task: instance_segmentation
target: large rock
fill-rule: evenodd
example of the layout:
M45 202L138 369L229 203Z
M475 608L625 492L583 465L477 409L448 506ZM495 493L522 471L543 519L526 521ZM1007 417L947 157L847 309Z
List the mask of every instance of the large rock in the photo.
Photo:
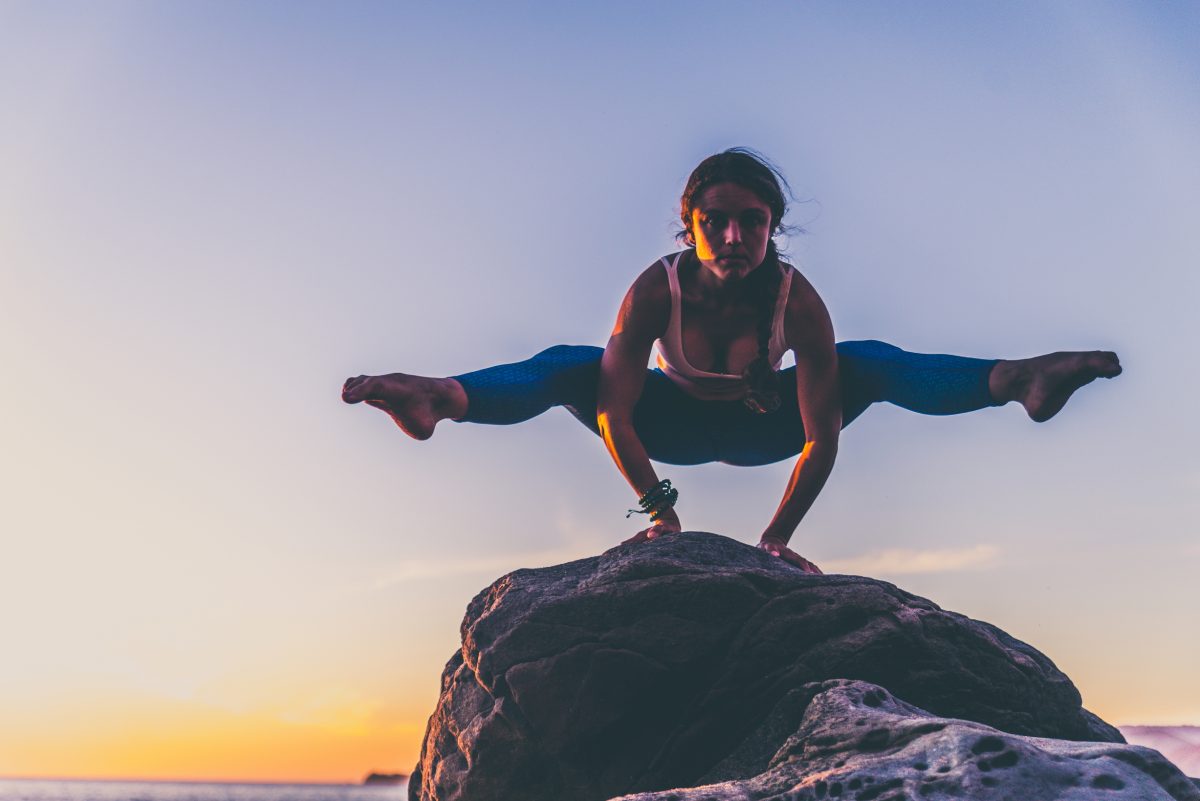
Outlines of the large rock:
M1078 691L1046 656L995 627L951 612L882 581L852 576L809 576L751 546L713 534L687 532L558 566L512 572L472 599L462 625L462 644L443 672L441 697L430 720L419 764L410 780L410 798L444 801L503 799L596 799L757 776L796 731L796 719L781 713L807 684L836 678L868 681L936 716L974 721L1013 734L1081 741L1124 742L1117 731L1082 708Z
M975 801L1058 801L1103 799L1107 801L1200 801L1200 790L1158 752L1145 747L1110 743L1084 743L1013 735L973 722L937 717L891 696L886 690L864 682L833 680L792 691L787 706L799 705L805 709L797 730L772 758L765 771L752 778L687 789L624 796L619 801L811 801L844 799L886 801L971 799Z

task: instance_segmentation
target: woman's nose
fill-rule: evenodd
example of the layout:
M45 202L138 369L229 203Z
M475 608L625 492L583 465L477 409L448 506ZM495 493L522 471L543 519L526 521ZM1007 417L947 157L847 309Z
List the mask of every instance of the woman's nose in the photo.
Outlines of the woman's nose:
M741 243L742 239L739 225L735 222L730 222L726 230L726 240L727 244L737 244Z

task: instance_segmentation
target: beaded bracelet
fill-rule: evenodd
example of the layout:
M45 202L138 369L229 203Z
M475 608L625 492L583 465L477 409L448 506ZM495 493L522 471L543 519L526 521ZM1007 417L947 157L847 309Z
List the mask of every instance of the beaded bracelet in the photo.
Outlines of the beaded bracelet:
M679 494L677 489L672 488L671 481L664 479L643 495L638 502L642 509L638 510L630 509L627 514L627 518L634 514L650 514L650 521L656 521L669 509L674 507Z

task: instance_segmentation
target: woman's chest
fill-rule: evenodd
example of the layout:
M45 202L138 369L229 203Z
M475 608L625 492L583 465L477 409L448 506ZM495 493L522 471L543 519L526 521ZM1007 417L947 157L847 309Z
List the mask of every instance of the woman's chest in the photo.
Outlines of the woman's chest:
M714 309L683 298L680 311L681 345L686 362L696 370L714 373L740 375L759 352L759 317L752 308Z

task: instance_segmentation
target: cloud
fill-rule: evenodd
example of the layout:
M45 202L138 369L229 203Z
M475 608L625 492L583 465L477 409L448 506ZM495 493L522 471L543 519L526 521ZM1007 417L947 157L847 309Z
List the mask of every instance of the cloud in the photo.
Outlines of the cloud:
M819 564L825 572L873 576L955 572L980 569L995 564L1001 551L996 545L981 544L967 548L922 550L908 549L890 549L874 551L857 556L839 560L825 560Z
M597 550L581 544L539 551L485 556L479 558L415 559L398 562L389 567L368 589L378 591L409 581L480 575L495 578L517 569L553 565L597 555ZM919 550L902 548L878 550L840 560L822 560L819 564L825 572L874 576L956 572L982 569L995 564L1001 552L996 545L979 544L968 548Z
M398 562L389 567L368 589L379 591L407 581L437 579L473 575L489 575L495 578L521 568L544 566L563 563L595 555L584 548L560 548L542 551L492 555L478 558L415 559Z

